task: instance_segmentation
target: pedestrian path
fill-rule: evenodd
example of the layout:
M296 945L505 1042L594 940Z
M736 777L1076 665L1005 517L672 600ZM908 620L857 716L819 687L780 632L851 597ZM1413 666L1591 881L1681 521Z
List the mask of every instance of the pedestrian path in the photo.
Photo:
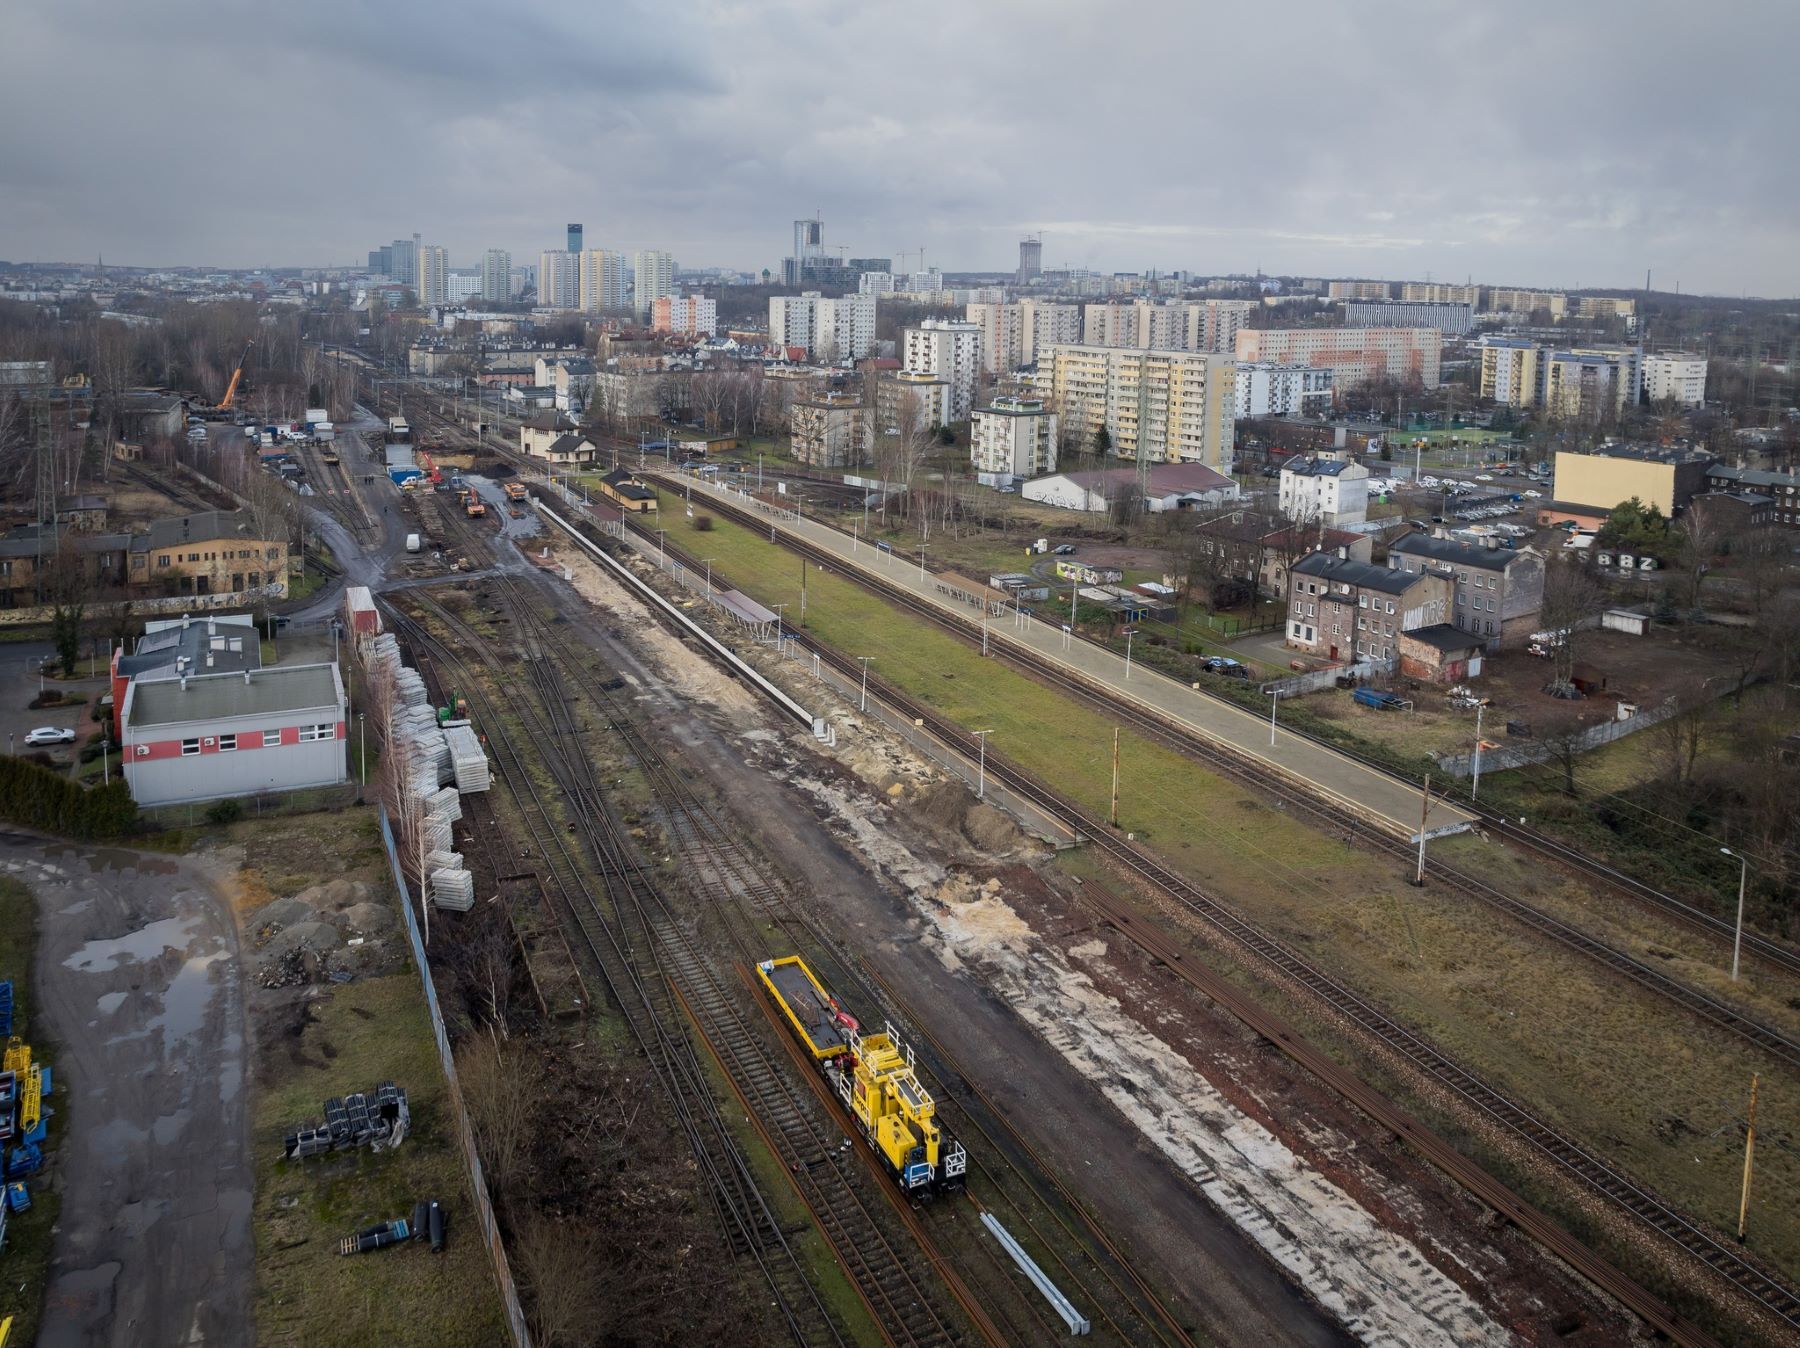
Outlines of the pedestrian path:
M1176 723L1302 783L1341 806L1393 832L1417 839L1423 802L1421 789L1280 727L1278 699L1271 699L1273 716L1261 716L1209 695L1066 631L1061 623L1036 618L1008 604L999 616L989 615L989 602L1001 599L994 591L971 596L927 569L918 559L881 548L733 487L695 478L693 495L711 494L762 515L774 531L832 552L841 566L863 572L902 587L939 608L985 627L987 641L1101 684L1169 722ZM1428 836L1465 830L1474 818L1448 802L1434 801L1425 822Z

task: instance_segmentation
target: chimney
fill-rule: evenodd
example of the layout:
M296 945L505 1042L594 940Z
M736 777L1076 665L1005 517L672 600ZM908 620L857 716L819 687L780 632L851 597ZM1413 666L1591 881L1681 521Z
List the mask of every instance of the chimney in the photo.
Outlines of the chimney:
M179 681L181 691L185 693L187 689L187 677L185 673L181 673Z
M1339 561L1348 561L1348 547L1340 545L1337 549L1337 553Z

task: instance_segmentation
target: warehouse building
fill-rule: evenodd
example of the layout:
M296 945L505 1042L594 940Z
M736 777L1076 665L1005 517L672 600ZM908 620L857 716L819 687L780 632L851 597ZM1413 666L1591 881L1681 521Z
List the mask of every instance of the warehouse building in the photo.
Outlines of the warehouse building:
M121 717L124 772L134 800L145 807L339 784L347 780L347 699L337 665L327 663L164 678L135 678L128 685Z

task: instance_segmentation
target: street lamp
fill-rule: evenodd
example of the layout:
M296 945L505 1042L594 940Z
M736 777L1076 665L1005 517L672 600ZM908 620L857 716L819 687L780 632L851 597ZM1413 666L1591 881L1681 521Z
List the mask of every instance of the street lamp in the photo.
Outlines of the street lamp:
M992 733L992 729L972 732L978 740L979 749L978 764L978 784L977 795L978 801L984 797L985 783L985 753L986 737Z
M663 568L664 562L664 543L667 530L660 528L656 531L658 538L658 564L659 570Z
M1276 747L1276 711L1281 690L1277 689L1271 689L1270 747Z
M710 557L703 559L706 570L706 598L710 603L711 593L710 570L712 562L716 559Z
M921 544L920 549L920 580L922 584L926 578L925 563L925 554L926 550L925 545Z
M857 657L862 666L861 673L861 688L859 704L859 710L866 713L867 699L867 682L868 666L874 657Z
M1125 632L1127 643L1127 649L1125 663L1124 677L1127 681L1130 677L1132 656L1132 640L1135 634L1135 629L1128 628Z
M359 757L360 761L359 802L366 787L367 777L366 742L366 715L362 712L357 712L360 742Z
M1478 798L1481 767L1482 735L1482 719L1485 708L1483 704L1478 703L1476 708L1477 718L1473 763L1471 799Z
M1748 858L1727 847L1721 847L1720 852L1725 855L1740 860L1741 869L1734 935L1731 977L1733 982L1738 981L1745 901L1747 888Z
M782 641L781 624L782 612L788 605L784 603L779 603L772 606L776 616L776 629L775 633L778 656L781 651Z

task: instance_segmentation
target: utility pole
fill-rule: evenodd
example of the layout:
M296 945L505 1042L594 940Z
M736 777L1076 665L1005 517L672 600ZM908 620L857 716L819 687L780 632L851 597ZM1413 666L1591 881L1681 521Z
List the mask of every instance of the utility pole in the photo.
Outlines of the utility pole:
M1422 886L1424 881L1426 850L1426 823L1431 805L1430 787L1431 783L1430 774L1426 774L1423 784L1421 819L1418 837L1417 868L1414 882L1415 886Z
M986 738L994 732L990 729L972 732L978 740L979 747L977 800L983 799L985 787L985 752Z
M801 582L799 612L799 622L800 626L805 626L807 579L807 562L805 556L800 556L800 576Z
M1745 1243L1748 1204L1752 1179L1757 1097L1759 1074L1753 1074L1749 1105L1737 1239L1740 1244Z
M1738 980L1743 926L1743 918L1747 888L1748 858L1727 847L1720 847L1720 853L1741 861L1740 883L1734 932L1731 979L1734 983Z
M710 557L704 559L705 571L705 580L706 588L705 592L707 601L710 602L711 596L711 588L710 571L712 563L715 559Z
M1115 727L1113 738L1112 761L1112 776L1110 822L1116 829L1118 825L1119 763L1120 727Z
M866 712L867 705L867 683L868 667L874 657L865 656L857 657L861 665L861 687L859 703L859 711Z
M1482 721L1485 705L1477 703L1477 719L1473 763L1471 798L1478 798L1481 767L1482 737Z

